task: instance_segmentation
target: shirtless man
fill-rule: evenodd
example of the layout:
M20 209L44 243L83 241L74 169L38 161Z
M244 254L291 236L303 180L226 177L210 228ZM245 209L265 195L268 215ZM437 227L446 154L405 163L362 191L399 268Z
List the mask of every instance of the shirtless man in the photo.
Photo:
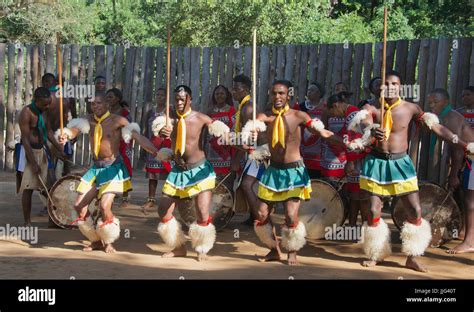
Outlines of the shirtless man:
M62 150L62 146L59 145L54 138L46 112L51 102L51 95L47 88L43 87L38 87L34 93L34 98L31 104L24 107L19 114L19 125L21 133L21 143L17 171L22 172L19 192L22 192L22 204L25 226L31 226L31 202L33 190L45 189L42 183L46 183L48 170L48 157L45 143L49 140L58 150ZM66 156L62 152L59 156L63 158Z
M399 196L409 210L408 217L401 230L402 250L407 256L405 267L421 272L427 272L426 268L416 260L416 256L421 256L429 245L431 240L431 231L429 222L422 219L420 202L418 192L418 184L416 172L410 158L407 154L408 144L408 131L411 120L421 121L437 135L448 141L453 140L454 134L439 123L438 119L434 114L424 113L419 105L405 101L400 98L400 76L397 72L391 71L386 74L386 82L385 111L383 119L378 108L368 104L354 118L348 129L356 129L362 125L364 136L361 141L368 137L366 134L375 133L376 142L369 155L365 158L360 177L360 188L370 193L370 211L367 222L363 227L363 246L366 254L370 260L361 263L365 266L373 266L381 262L391 253L390 238L390 230L381 217L383 199L392 196ZM372 144L373 140L370 138L364 142L362 147ZM377 124L384 123L383 129ZM466 144L460 140L458 144Z
M306 229L303 223L298 221L298 211L302 200L308 200L312 191L310 178L306 169L300 153L300 146L302 138L302 128L306 128L323 138L333 138L333 132L324 129L322 122L317 119L313 119L305 112L289 108L291 82L284 80L277 80L273 84L270 95L272 104L272 116L262 113L257 115L257 121L264 124L256 124L255 128L258 132L262 133L269 143L270 159L270 164L261 177L258 190L257 209L253 211L256 220L254 224L255 231L260 240L270 249L269 253L258 261L277 261L281 258L279 245L274 226L271 222L270 215L272 206L279 202L284 204L285 211L285 225L282 229L281 245L288 251L288 265L297 265L297 253L305 244ZM257 139L255 132L253 138Z
M465 160L468 164L464 170L464 199L465 233L463 242L455 247L447 251L448 253L455 254L474 252L474 174L472 170L472 159L465 159L465 154L463 148L452 148L450 152L451 162L451 169L448 181L449 189L455 190L461 183L459 178L459 174ZM428 101L431 111L439 116L441 124L450 130L460 138L465 141L470 142L474 142L474 132L469 124L461 114L455 111L449 103L449 93L443 89L435 89L428 95Z
M250 212L256 209L257 205L257 197L253 190L253 186L261 175L265 167L259 165L255 160L247 159L246 151L236 146L237 150L232 160L231 169L232 171L236 172L240 171L241 163L242 161L246 161L241 177L241 182L239 188L241 188L243 192L249 208ZM252 119L253 113L253 106L250 94L252 83L249 77L242 75L234 76L233 83L231 92L233 97L239 104L237 110L234 130L237 136L241 133L242 129L248 120ZM246 223L251 224L253 223L252 212Z
M109 112L104 92L95 93L95 97L91 103L92 114L83 119L74 119L70 121L62 136L56 134L60 143L65 144L68 140L76 137L80 132L89 134L94 164L83 176L77 190L79 195L75 203L75 208L79 216L76 221L82 234L91 241L91 246L83 250L88 251L99 249L104 249L106 253L115 252L112 243L120 237L120 221L112 214L112 206L115 196L131 190L132 186L128 172L120 155L119 147L122 137L127 143L133 138L147 151L156 155L157 151L151 142L139 134L140 130L137 124L131 124L123 117ZM101 215L95 227L92 222L88 210L88 206L95 197L99 198Z
M152 126L153 132L165 138L170 138L173 143L173 150L170 156L174 158L175 164L168 176L162 190L163 194L158 210L160 220L158 231L161 237L168 247L172 248L171 252L165 253L162 257L181 257L186 256L185 237L180 225L173 216L173 209L184 199L192 198L195 202L197 220L188 228L193 247L198 254L198 261L207 260L207 254L214 244L216 236L216 231L209 212L212 199L212 191L215 186L216 175L211 164L206 158L203 146L203 141L207 134L205 130L207 129L211 135L219 137L229 132L229 128L220 121L214 121L206 115L192 110L192 92L188 86L181 85L175 88L175 115L170 117L170 124L166 125L166 116L158 116Z
M60 103L58 82L55 76L49 72L42 76L42 85L49 88L48 89L51 93L52 101L47 111L48 121L53 132L60 128ZM63 120L66 122L73 118L77 118L76 103L74 98L63 98ZM63 150L69 160L72 161L73 149L73 142L69 142L64 146ZM57 179L59 175L67 175L70 170L70 162L65 162L63 169L58 168L58 173L56 176ZM51 144L48 145L51 149L52 159L55 169L58 165L58 151L51 148Z

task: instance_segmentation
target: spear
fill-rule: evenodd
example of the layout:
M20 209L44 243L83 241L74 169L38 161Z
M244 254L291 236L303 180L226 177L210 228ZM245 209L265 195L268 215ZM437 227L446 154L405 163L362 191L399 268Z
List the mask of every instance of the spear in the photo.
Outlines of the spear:
M256 70L256 56L257 52L256 43L257 40L256 35L256 28L254 28L253 31L253 51L252 55L253 59L252 64L252 101L253 111L252 115L253 121L253 129L255 132L256 122L256 98L257 100L256 91L256 83L257 79Z
M60 122L60 132L62 136L63 134L63 129L64 125L63 116L63 103L62 84L63 86L62 77L62 57L60 45L60 36L58 31L56 34L57 44L56 43L57 52L57 60L59 88L59 102Z
M167 38L167 57L166 78L166 124L167 128L169 126L169 122L170 100L170 61L171 39L170 30L168 27Z
M386 87L385 89L386 61L386 56L387 34L387 20L388 12L387 7L384 7L384 20L383 41L382 62L382 74L381 72L382 79L382 85L384 89L381 95L381 109L380 107L381 115L381 120L383 120L384 112L384 106ZM382 121L381 125L381 129L384 129L384 125Z

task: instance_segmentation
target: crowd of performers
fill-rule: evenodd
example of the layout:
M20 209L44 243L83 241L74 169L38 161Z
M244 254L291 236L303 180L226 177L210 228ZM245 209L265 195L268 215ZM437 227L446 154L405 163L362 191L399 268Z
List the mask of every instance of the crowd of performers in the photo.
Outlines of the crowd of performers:
M415 167L407 154L410 123L415 122L431 131L450 145L451 165L448 187L457 188L463 181L465 209L464 241L448 253L474 252L474 178L470 157L474 147L474 87L467 87L462 91L463 111L455 111L451 105L449 94L443 89L434 89L427 99L432 113L423 112L420 106L400 98L401 77L397 72L389 71L383 87L381 77L372 78L369 87L372 97L356 105L346 85L337 83L328 97L320 82L310 82L305 100L298 103L290 103L291 81L275 80L269 90L270 102L254 121L250 78L244 75L234 77L231 90L220 84L213 90L207 112L193 110L191 89L184 85L177 86L170 95L170 117L166 117L166 90L160 87L156 92L156 105L146 112L144 130L135 123L119 88L105 90L105 77L95 77L95 97L87 102L86 115L77 117L75 99L63 98L63 118L68 122L61 135L59 121L59 103L56 77L50 73L43 76L42 85L35 90L33 102L23 108L19 116L21 139L15 148L18 182L18 192L22 193L22 206L26 225L30 225L31 199L33 190L40 190L54 182L54 169L61 164L64 174L68 174L76 138L81 133L89 136L93 164L83 176L77 190L79 196L74 206L79 216L76 222L81 232L92 244L85 250L115 251L113 244L120 236L120 221L111 211L116 194L122 195L122 206L126 206L132 186L131 144L133 140L143 148L146 173L149 183L149 194L143 206L143 213L158 208L159 219L158 233L170 250L163 257L186 256L185 237L181 224L173 217L173 210L183 200L193 198L196 210L196 222L190 225L188 234L200 261L206 259L216 240L216 230L209 212L212 200L212 192L219 177L230 174L241 182L237 194L246 200L256 235L270 251L260 261L281 260L281 247L288 253L287 264L297 264L297 253L306 243L305 225L297 219L301 201L317 196L318 190L311 190L311 179L324 178L339 182L343 180L350 200L349 225L355 226L360 211L363 222L363 248L368 260L362 264L370 267L384 260L391 253L389 228L380 215L385 198L399 196L408 210L408 218L401 230L402 250L407 256L406 267L423 272L427 270L417 259L429 245L431 238L430 224L422 218ZM269 216L275 203L282 203L285 209L285 221L279 237ZM87 206L97 198L100 203L100 218L94 223ZM164 180L161 199L156 201L158 180ZM381 104L386 112L381 116ZM241 138L238 144L232 139ZM258 183L258 193L253 190Z

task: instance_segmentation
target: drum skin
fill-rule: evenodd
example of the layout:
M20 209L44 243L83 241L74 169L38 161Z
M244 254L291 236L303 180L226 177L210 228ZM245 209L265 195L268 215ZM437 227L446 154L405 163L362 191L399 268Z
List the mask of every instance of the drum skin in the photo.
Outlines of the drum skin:
M215 226L217 231L224 229L231 219L234 214L233 207L233 194L223 182L212 191L212 202L210 210L210 214L213 219L213 223ZM180 201L173 213L177 219L188 228L196 219L195 203L194 198Z
M421 182L419 185L419 194L422 212L422 217L431 223L432 236L431 247L438 247L454 238L452 234L459 234L462 224L462 219L459 207L451 194L447 197L448 192L443 188L435 184L427 182ZM392 217L396 226L400 229L407 218L407 212L403 203L399 198L395 198L392 203Z
M331 184L323 180L317 179L313 179L311 182L312 191L310 200L306 201L301 201L300 209L298 214L299 220L305 224L308 239L324 239L327 227L340 226L345 222L347 214L345 207L345 201L342 192L338 192ZM271 216L273 224L282 224L285 222L284 211L283 203L277 203Z
M77 187L81 180L81 176L75 175L69 175L58 180L53 186L50 191L50 195L53 201L53 203L48 199L48 212L53 222L59 227L68 229L77 228L77 225L70 224L78 218L78 215L74 208L74 203L79 195L76 191ZM93 219L96 219L97 211L93 202L89 205L89 209L93 214Z

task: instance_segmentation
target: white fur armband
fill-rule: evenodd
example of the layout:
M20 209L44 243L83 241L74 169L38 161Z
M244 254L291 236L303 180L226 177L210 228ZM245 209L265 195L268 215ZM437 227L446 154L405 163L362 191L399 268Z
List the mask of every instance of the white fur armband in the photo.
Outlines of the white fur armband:
M65 127L64 129L63 127L63 134L67 136L68 140L71 140L73 138L73 134L71 130L69 128ZM54 138L59 142L59 138L61 133L61 129L57 129L54 134Z
M270 158L271 154L269 149L269 145L268 144L264 144L264 145L257 146L256 149L249 154L249 158L258 161L262 161L267 159Z
M162 128L166 126L166 116L157 116L152 123L151 129L154 135L155 136L159 136L159 133ZM172 129L172 126L170 122L170 126Z
M172 152L174 151L169 148L161 148L156 155L156 159L161 162L164 161L168 161L172 160L174 153Z
M249 133L254 129L254 125L253 120L248 120L242 129L241 133ZM255 128L258 132L262 132L266 131L266 126L264 122L259 120L255 120Z
M81 133L85 134L89 133L90 129L90 125L88 120L84 118L76 118L71 120L70 120L67 125L67 128L74 128L78 129Z
M121 133L122 131L122 137L125 143L127 144L131 141L132 137L132 131L134 131L140 134L140 128L138 124L136 123L129 123L129 124L123 127L122 128Z
M366 147L371 145L373 140L372 134L371 130L379 127L381 126L378 124L372 124L368 126L364 129L364 131L363 136L354 140L350 142L349 143L347 147L349 151L364 150L365 148Z
M214 120L208 127L209 133L210 134L213 136L218 137L220 137L225 134L230 132L230 130L228 126L224 123L223 122L218 120Z
M470 154L474 154L474 142L470 142L472 143L468 143L466 147L467 152Z
M317 118L315 118L311 120L311 123L309 123L309 127L315 130L319 131L325 129L325 127L322 121Z
M439 120L438 116L432 113L424 113L422 116L422 120L431 131L433 125L438 124L439 124Z
M363 109L356 113L356 114L350 122L347 127L348 130L351 131L357 132L361 134L363 133L361 126L363 120L366 119L369 114L369 111Z

